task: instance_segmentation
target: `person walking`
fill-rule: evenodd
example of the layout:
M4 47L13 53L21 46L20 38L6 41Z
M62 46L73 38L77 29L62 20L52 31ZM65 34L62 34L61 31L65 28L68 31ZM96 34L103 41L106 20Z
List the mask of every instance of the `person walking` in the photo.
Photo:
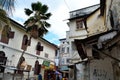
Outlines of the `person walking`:
M62 74L60 72L59 76L60 80L62 80Z
M41 73L39 73L38 78L38 80L42 80L42 76Z

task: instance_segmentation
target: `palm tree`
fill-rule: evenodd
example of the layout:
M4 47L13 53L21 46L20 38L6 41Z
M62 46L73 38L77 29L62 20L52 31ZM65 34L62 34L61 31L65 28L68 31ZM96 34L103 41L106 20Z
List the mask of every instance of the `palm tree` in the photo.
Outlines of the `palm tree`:
M2 9L0 9L0 28L2 24L1 20L2 21L9 25L10 23L8 18L7 15L6 11Z
M7 12L12 13L12 11L14 8L14 6L15 0L0 0L0 28L1 26L1 21L5 22L6 24L10 25L10 22L8 18Z
M31 6L32 10L25 8L25 11L26 15L31 16L25 21L24 25L25 25L27 29L27 33L28 31L30 33L32 37L37 38L37 37L41 37L48 32L47 27L48 29L51 25L46 21L50 18L51 14L52 13L47 13L48 9L48 6L46 5L44 5L40 2L36 2L38 3L32 3Z
M26 15L30 16L24 23L25 26L28 33L30 33L31 36L30 37L31 40L31 37L38 38L36 37L41 37L49 31L46 29L50 27L50 24L45 20L48 20L50 18L51 14L52 13L47 13L48 9L47 5L42 5L42 3L40 2L36 2L38 3L32 3L31 6L32 10L25 8L25 11ZM18 62L17 67L17 68L21 68L20 67L19 65L22 59L25 52L25 49L22 53L22 54Z
M12 12L14 10L14 6L15 0L0 0L0 5L1 9L3 9L9 12Z

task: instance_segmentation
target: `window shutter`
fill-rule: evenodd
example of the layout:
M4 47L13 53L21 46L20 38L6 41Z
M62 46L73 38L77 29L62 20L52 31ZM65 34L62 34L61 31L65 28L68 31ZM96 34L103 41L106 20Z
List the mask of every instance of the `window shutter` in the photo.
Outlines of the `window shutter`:
M43 51L43 46L41 46L40 49L40 51Z
M38 55L40 55L40 51L37 50L36 53Z
M36 51L37 49L36 54L39 55L40 55L40 51L43 51L43 45L42 47L40 42L38 42L38 44L36 46Z
M41 43L39 41L36 47L36 50L40 51L41 47Z
M2 31L1 40L1 42L8 44L9 40L9 33L11 30L11 28L7 25L5 25Z
M23 37L21 49L26 50L27 49L28 41L28 37L29 36L25 35Z
M0 51L0 65L6 65L7 57L5 57L5 53L2 51ZM0 66L0 72L4 72L5 68Z
M34 69L34 73L35 75L39 75L39 74L41 70L41 65L40 65L38 60L36 60Z
M10 31L9 34L9 38L14 38L14 33L16 32Z

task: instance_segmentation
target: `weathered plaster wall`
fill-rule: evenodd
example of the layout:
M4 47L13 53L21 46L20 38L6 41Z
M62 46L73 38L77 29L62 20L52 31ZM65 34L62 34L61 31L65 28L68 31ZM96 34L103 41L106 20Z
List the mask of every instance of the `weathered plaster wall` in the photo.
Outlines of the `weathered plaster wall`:
M112 65L109 59L105 58L107 59L101 60L94 60L90 62L90 80L114 80L113 77L113 70Z
M102 32L105 32L107 29L104 24L104 19L101 15L100 17L100 10L97 11L89 17L88 17L87 21L87 25L88 29L87 28L88 34L88 36L90 36L98 34Z

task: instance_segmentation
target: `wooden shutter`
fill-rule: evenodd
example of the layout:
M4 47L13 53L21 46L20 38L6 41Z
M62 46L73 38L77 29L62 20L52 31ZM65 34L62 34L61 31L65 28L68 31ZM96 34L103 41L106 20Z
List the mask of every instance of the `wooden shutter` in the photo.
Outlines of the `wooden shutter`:
M41 65L40 65L38 60L36 60L34 68L34 73L35 75L39 75L41 69Z
M36 46L36 54L39 55L40 55L40 51L43 51L43 45L42 47L40 42L38 42Z
M29 36L25 35L23 37L21 49L26 50L28 45L28 37Z
M9 33L11 29L8 25L5 25L2 32L1 38L1 42L8 44L9 40Z
M14 33L16 32L10 31L9 34L9 38L14 38Z

